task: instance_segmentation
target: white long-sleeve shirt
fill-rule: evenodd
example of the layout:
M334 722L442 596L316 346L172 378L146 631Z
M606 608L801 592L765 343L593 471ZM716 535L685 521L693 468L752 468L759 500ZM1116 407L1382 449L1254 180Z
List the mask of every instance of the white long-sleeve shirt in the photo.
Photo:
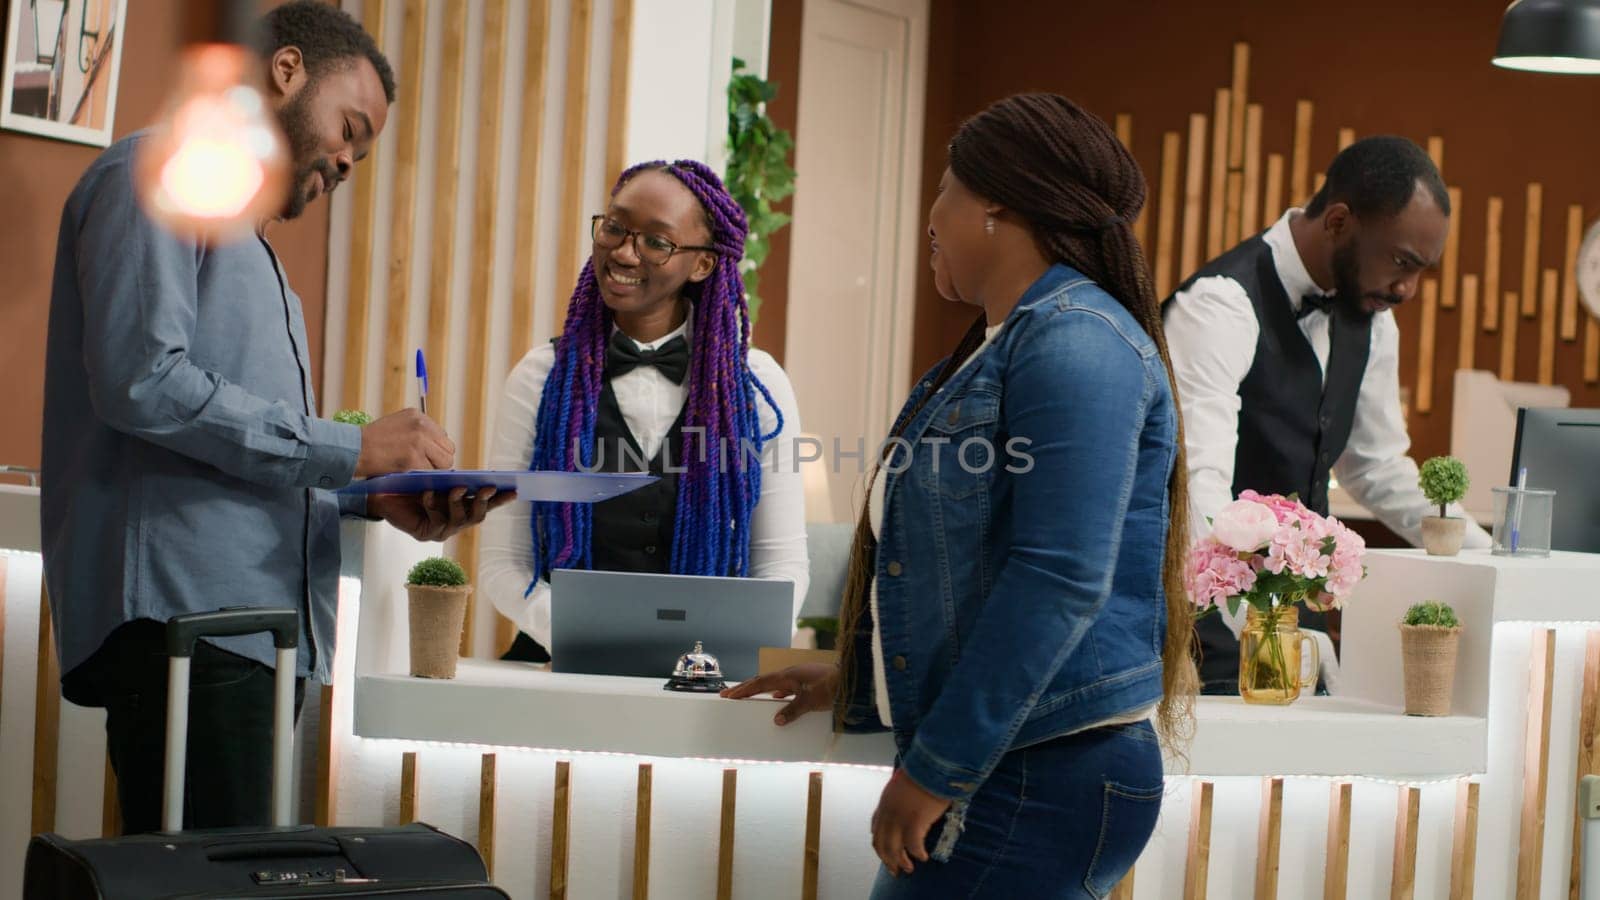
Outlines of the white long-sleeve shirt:
M795 464L794 438L800 431L799 415L791 384L783 370L768 353L749 350L749 368L771 393L784 418L783 430L765 449L760 500L751 517L750 577L788 579L794 583L794 611L797 616L809 583L802 479ZM532 504L518 501L493 512L481 526L480 585L500 612L550 651L550 585L543 580L528 594L534 563L531 536ZM524 470L532 459L538 405L554 360L554 346L546 342L530 351L510 373L501 399L488 464L491 469ZM687 400L687 384L675 384L652 366L641 366L610 380L622 417L646 458L654 458ZM770 433L777 424L776 414L758 394L757 407L762 434ZM656 349L680 335L693 340L688 321L682 327L654 342L637 344L641 351ZM770 454L776 454L776 472Z
M1239 387L1253 365L1260 327L1246 290L1233 278L1214 276L1197 279L1187 290L1178 292L1164 314L1165 329L1184 418L1192 527L1204 534L1207 520L1231 501L1241 402ZM1332 468L1340 486L1385 525L1415 546L1421 543L1421 519L1433 509L1417 486L1418 467L1408 455L1409 439L1399 395L1399 332L1392 313L1384 310L1373 318L1369 354L1356 403L1352 427L1345 449ZM1327 293L1313 281L1296 248L1288 222L1302 210L1294 209L1285 214L1263 235L1292 308L1298 313L1304 295ZM1330 345L1329 316L1315 310L1297 321L1326 376ZM1486 548L1491 545L1489 534L1468 518L1465 547Z

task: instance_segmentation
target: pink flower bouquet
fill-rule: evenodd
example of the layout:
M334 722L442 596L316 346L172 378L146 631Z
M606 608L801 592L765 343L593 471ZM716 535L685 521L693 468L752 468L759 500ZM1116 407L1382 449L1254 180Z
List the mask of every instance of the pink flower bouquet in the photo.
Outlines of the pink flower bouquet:
M1237 616L1242 601L1267 614L1276 606L1301 601L1316 610L1341 608L1366 571L1362 563L1365 541L1335 518L1316 515L1294 498L1246 491L1213 518L1211 533L1193 546L1185 570L1185 582L1191 600L1200 614L1225 606L1230 615Z

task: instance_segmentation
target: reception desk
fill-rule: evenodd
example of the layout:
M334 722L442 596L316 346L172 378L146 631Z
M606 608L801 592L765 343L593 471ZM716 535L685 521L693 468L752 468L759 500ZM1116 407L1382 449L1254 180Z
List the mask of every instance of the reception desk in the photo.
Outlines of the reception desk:
M661 691L662 681L553 674L525 664L469 658L451 682L407 678L404 571L438 545L419 545L380 524L347 523L335 685L328 693L312 692L301 724L303 816L348 824L393 823L411 815L477 842L492 860L495 877L515 898L546 897L565 848L565 897L629 897L639 871L654 897L714 897L723 870L736 897L799 898L809 883L821 897L862 897L876 867L867 838L869 819L894 751L886 735L833 735L826 716L813 714L782 730L771 723L774 701L741 702ZM1600 558L1562 553L1542 561L1497 559L1481 553L1436 560L1411 551L1377 551L1345 617L1341 696L1304 699L1288 708L1252 707L1221 697L1199 700L1194 740L1169 769L1169 794L1157 832L1137 868L1130 896L1143 900L1181 896L1202 869L1210 898L1253 897L1264 878L1280 898L1322 898L1325 878L1342 878L1348 898L1389 896L1392 882L1410 883L1417 897L1447 897L1462 857L1458 836L1471 835L1475 897L1516 897L1519 866L1539 898L1567 897L1586 652L1599 667ZM35 738L39 605L36 496L17 488L0 497L0 531L18 551L6 554L0 743L6 748L0 822L0 897L16 895L16 862L37 809L26 794L48 788L54 828L79 838L102 828L104 752L95 712L64 706L45 747ZM1397 622L1407 605L1430 598L1455 604L1465 624L1453 716L1429 719L1402 716ZM37 775L45 749L54 749L48 781Z

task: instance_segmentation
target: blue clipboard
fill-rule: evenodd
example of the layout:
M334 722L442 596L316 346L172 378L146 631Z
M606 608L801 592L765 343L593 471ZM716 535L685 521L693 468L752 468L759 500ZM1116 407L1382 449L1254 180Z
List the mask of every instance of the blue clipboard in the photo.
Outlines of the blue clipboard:
M463 486L470 492L492 486L498 491L516 490L520 501L576 503L599 502L634 491L657 481L657 476L640 473L595 473L547 471L436 470L396 473L354 482L336 492L342 494L415 494L429 491L444 492Z

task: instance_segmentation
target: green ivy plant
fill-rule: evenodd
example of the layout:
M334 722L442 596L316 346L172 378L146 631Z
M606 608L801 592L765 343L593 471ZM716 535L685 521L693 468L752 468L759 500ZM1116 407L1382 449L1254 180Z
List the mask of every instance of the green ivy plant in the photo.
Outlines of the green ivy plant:
M1444 602L1432 601L1413 605L1407 610L1402 623L1409 626L1433 626L1447 628L1455 628L1461 626L1453 608Z
M1419 486L1429 502L1439 507L1439 518L1447 518L1447 508L1449 504L1460 500L1465 494L1470 483L1465 465L1457 458L1447 455L1432 457L1424 462L1419 471Z
M773 210L771 205L793 194L796 174L789 162L794 144L791 134L777 125L766 115L766 104L777 95L778 85L746 70L744 60L735 57L732 63L733 75L728 86L728 150L726 187L747 215L749 230L740 267L744 281L751 322L756 321L760 304L758 269L768 255L771 235L791 222L791 216Z
M406 583L412 585L446 587L465 586L468 582L465 571L456 561L442 557L431 557L418 562L409 572Z

